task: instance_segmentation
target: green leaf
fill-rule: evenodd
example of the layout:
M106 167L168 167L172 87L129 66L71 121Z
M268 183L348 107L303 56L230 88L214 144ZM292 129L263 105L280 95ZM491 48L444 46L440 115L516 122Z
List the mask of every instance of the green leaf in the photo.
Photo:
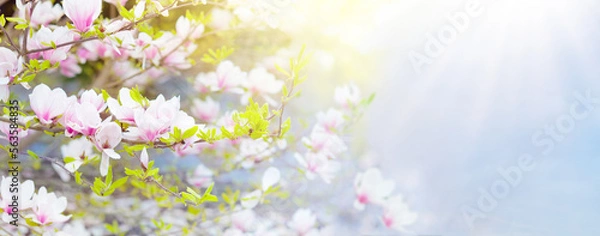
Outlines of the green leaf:
M108 168L108 172L105 179L105 183L106 185L110 185L112 183L113 177L112 168L110 165Z
M75 171L75 173L74 174L76 183L82 185L80 184L84 184L83 183L82 177L81 179L82 174L81 172Z
M6 20L4 14L3 14L1 15L0 16L0 24L3 28L6 24Z
M35 159L39 159L39 156L37 154L30 150L27 150L28 155Z
M128 11L124 6L119 6L119 14L124 18L131 21L132 20L134 19L135 15L134 16L133 12Z
M122 186L127 182L128 178L128 176L124 177L123 177L115 181L111 186L111 188L117 189L118 188Z
M76 160L76 158L68 156L63 159L63 160L65 164L71 163L72 162Z
M184 133L182 137L182 139L187 139L193 136L197 133L198 129L198 126L194 126L191 128L187 129Z

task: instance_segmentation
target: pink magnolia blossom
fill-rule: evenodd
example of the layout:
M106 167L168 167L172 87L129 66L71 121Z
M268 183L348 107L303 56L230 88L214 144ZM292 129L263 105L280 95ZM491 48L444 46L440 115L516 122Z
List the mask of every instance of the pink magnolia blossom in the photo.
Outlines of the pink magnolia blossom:
M402 196L398 195L390 198L384 204L384 209L383 213L382 220L385 226L402 232L408 232L405 227L414 223L417 219L418 215L415 213L410 211Z
M366 172L357 174L355 178L354 184L354 188L356 193L356 198L354 204L355 209L363 210L366 204L371 203L379 204L383 203L386 198L390 196L394 188L395 184L392 180L387 180L383 179L381 173L378 169L374 168L369 168Z
M250 209L246 209L246 210L239 211L235 213L231 214L230 219L232 227L240 231L245 232L245 233L254 231L257 221L255 212Z
M336 132L341 128L344 123L344 115L339 111L335 109L331 108L325 113L320 111L317 115L317 125L318 125L324 128L327 132L331 133L335 133Z
M242 70L231 62L227 60L220 63L217 67L216 72L204 73L199 74L196 78L196 83L208 88L209 90L214 92L219 91L237 93L243 93L243 91L240 87L242 81L246 79L246 73L241 71ZM196 87L200 87L197 84Z
M177 36L170 32L165 32L158 39L154 40L155 45L159 46L162 63L162 65L173 70L183 70L188 69L192 66L188 57L191 53L193 53L197 47L194 43L190 42L184 43L184 39Z
M121 127L115 123L111 122L105 121L97 131L93 139L95 144L96 148L102 152L102 157L100 167L100 172L103 177L108 173L109 165L109 158L115 159L119 159L122 157L113 149L122 141L122 136Z
M242 167L248 169L252 167L257 163L270 156L277 150L267 142L262 139L257 139L255 140L250 138L246 138L241 140L239 150L240 150L236 160L241 162Z
M86 101L82 103L73 102L65 112L63 116L62 122L65 127L65 136L70 137L75 135L80 134L87 136L91 136L95 134L97 129L99 128L102 121L100 115L94 105Z
M74 161L65 164L66 169L72 173L76 171L84 162L86 160L94 155L93 150L93 145L86 137L80 137L82 138L72 140L67 144L61 146L61 153L64 158L71 157L75 159Z
M178 96L166 101L161 94L155 100L151 101L149 107L145 110L140 110L142 109L135 110L134 115L135 127L129 127L125 134L125 138L131 140L141 140L149 142L153 142L169 131L178 114L180 105Z
M74 40L75 36L67 27L58 27L53 30L49 28L42 26L32 37L28 42L29 49L37 49L48 48L50 44L58 45L70 42ZM55 49L47 50L40 52L36 53L32 53L28 56L31 58L37 58L41 57L45 60L48 60L52 63L61 62L67 59L67 55L71 47L70 45L66 46L58 47Z
M8 101L9 95L10 95L9 86L14 80L14 76L18 74L22 67L19 59L17 54L11 50L4 47L0 47L0 101Z
M66 59L61 62L60 65L60 73L65 76L71 78L78 74L82 72L82 68L79 66L78 61L75 55L71 54L69 54Z
M339 171L341 167L340 163L336 161L330 160L325 156L321 154L310 152L308 152L303 156L298 153L295 154L295 158L305 172L306 177L311 180L315 178L317 175L321 177L325 183L330 183L334 176Z
M88 31L100 14L102 9L102 0L64 0L63 3L65 14L73 23L76 29L81 32L85 32Z
M10 191L12 182L12 177L6 177L2 176L2 179L0 183L0 208L4 211L2 214L2 220L7 223L13 220L11 213L13 213L13 207L17 206L10 206L12 202L13 195L18 195ZM19 200L18 210L21 211L28 209L32 207L34 203L32 199L33 198L35 189L33 181L27 180L18 184L19 188L18 196Z
M71 215L67 216L61 214L66 210L67 204L67 199L64 197L58 197L53 193L48 193L45 187L41 187L38 191L34 196L34 201L32 209L33 213L26 216L27 218L31 218L33 222L37 223L41 225L49 225L55 223L61 223L66 221L70 219Z
M163 59L163 62L164 66L169 67L174 69L185 70L191 68L192 65L191 65L190 61L186 59L189 55L189 53L179 50L178 50L171 53Z
M188 178L188 183L198 188L205 188L209 186L213 181L212 177L214 172L202 164L199 164L196 168L192 176L193 177Z
M269 104L273 105L277 105L277 101L273 100L268 94L275 94L281 91L284 82L276 79L274 75L270 73L263 67L259 67L250 71L248 75L247 79L242 81L241 84L247 90L245 94L241 97L241 102L244 106L248 103L248 99L254 95L259 95L263 97Z
M291 220L287 224L290 229L294 230L297 234L302 236L314 233L310 231L318 230L314 228L316 223L316 217L310 209L301 208L296 211L293 215Z
M102 93L98 94L93 90L90 89L85 91L80 95L79 102L81 104L88 103L92 105L98 112L101 112L105 110L107 106L105 102Z
M62 8L59 3L53 5L52 1L38 1L32 13L31 8L32 4L29 2L23 5L22 1L17 0L16 3L17 8L19 11L19 17L25 19L30 19L30 26L36 27L40 25L47 26L51 22L60 19L64 13Z
M176 30L177 36L183 39L184 39L188 38L193 40L201 37L203 32L204 32L204 25L200 23L194 22L188 19L184 16L180 16L177 21L176 24ZM197 24L198 25L193 25L193 24Z
M179 111L172 124L170 132L174 132L175 128L177 128L183 133L197 126L196 130L204 129L204 125L199 125L195 124L195 119L183 111ZM194 148L196 142L201 139L194 133L193 135L183 140L182 143L178 143L173 146L173 148L178 156L184 156L190 154L196 153L198 149Z
M141 104L137 102L132 99L130 94L131 90L127 88L121 88L119 92L119 96L117 100L113 98L107 98L107 105L112 115L118 120L125 123L131 124L135 124L134 116L135 110L143 110Z
M211 97L207 97L204 101L198 99L194 99L193 101L193 105L191 108L191 114L197 118L204 122L211 123L215 121L218 116L219 111L220 109L220 105L219 103L214 101Z
M140 159L141 165L144 170L146 170L148 169L149 157L148 153L145 147L144 147L140 154Z
M3 139L9 141L9 137L14 135L15 134L11 135L10 132L14 129L10 128L10 123L6 122L0 122L0 139ZM19 127L15 130L19 131L17 136L19 139L20 140L27 136L29 134L29 130L25 130L21 127Z
M340 137L335 134L328 133L323 127L319 126L314 126L310 136L308 138L303 136L302 140L305 145L309 147L312 152L318 153L329 158L336 158L336 155L348 149L347 147Z
M134 42L134 48L131 54L132 58L142 59L143 64L142 67L145 68L146 66L146 61L149 61L156 65L160 64L160 58L159 54L160 50L158 46L154 41L151 36L143 32L140 32Z
M341 106L343 108L348 109L357 104L360 100L360 92L357 86L353 84L349 84L349 85L338 87L335 90L334 94L334 98L337 104Z
M65 92L60 88L56 88L52 90L45 84L40 84L34 88L32 92L29 96L30 100L30 105L36 116L42 124L50 124L54 122L56 118L64 113L68 107L70 103L67 97Z

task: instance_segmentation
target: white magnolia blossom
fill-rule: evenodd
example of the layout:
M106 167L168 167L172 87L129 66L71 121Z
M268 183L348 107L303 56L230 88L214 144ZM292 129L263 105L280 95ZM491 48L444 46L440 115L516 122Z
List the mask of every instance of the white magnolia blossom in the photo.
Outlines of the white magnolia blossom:
M366 172L357 174L356 178L355 176L354 186L356 194L356 198L354 202L354 206L356 209L363 210L366 204L371 203L378 204L382 204L386 198L390 196L395 187L395 183L391 180L387 180L383 179L382 175L379 169L373 168L369 168Z

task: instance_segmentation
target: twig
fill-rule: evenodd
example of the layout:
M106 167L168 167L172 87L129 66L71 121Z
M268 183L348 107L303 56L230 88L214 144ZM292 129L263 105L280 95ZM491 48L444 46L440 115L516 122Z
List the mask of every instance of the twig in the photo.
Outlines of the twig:
M12 48L13 47L20 55L21 53L21 52L18 46L16 46L12 39L12 38L9 33L5 28L5 27L0 24L0 28L5 35L8 41Z

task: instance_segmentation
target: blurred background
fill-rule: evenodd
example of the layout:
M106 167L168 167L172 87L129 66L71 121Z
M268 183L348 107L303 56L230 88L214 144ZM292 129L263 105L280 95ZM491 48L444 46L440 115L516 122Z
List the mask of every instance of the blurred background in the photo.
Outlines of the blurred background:
M600 2L591 0L570 1L564 0L501 0L491 1L432 0L326 1L309 0L296 2L280 12L280 28L292 35L292 43L305 43L313 52L312 74L319 76L310 78L302 99L315 106L306 107L307 112L321 110L332 104L332 91L336 84L351 82L359 85L364 94L375 92L377 97L351 139L351 146L359 153L363 153L361 165L356 167L360 172L372 166L381 168L384 176L396 180L396 192L403 194L412 208L421 215L418 222L410 228L419 235L484 235L488 236L579 235L600 235L600 227L595 220L600 218L599 131L600 109L591 110L585 118L574 120L573 128L561 133L559 139L551 139L545 132L563 122L562 117L569 115L571 104L578 104L577 94L591 93L592 97L600 97L600 17ZM497 170L517 165L519 157L524 154L532 155L536 169L524 172L518 184L511 186L493 209L482 213L485 218L475 218L471 225L462 213L465 206L477 210L482 190L489 192L495 182L503 179ZM553 148L535 143L534 140L551 140ZM465 15L469 18L460 22L456 27L457 15Z

